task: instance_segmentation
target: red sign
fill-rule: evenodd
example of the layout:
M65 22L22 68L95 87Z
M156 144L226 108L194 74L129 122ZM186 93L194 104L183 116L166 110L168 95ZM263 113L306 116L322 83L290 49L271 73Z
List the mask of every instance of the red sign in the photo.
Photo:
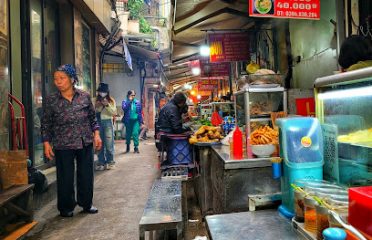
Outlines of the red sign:
M200 59L201 75L201 77L218 77L220 78L225 76L229 76L230 65L226 62L218 63L211 63L207 60L209 59Z
M320 20L320 0L249 0L249 16L256 17L286 18L307 19Z
M218 88L218 81L220 80L214 79L202 79L198 81L198 90L201 91L213 91L213 90Z
M314 98L300 98L296 99L296 106L297 114L303 116L315 116L315 103Z
M246 33L222 33L220 34L209 34L210 58L210 62L223 62L242 61L250 59L249 48L249 35Z

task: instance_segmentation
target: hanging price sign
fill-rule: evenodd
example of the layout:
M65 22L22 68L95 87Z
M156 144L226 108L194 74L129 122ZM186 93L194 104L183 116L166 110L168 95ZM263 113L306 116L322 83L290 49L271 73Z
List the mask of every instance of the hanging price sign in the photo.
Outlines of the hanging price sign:
M283 18L310 19L315 20L320 20L320 0L249 0L249 15L253 17L260 17Z

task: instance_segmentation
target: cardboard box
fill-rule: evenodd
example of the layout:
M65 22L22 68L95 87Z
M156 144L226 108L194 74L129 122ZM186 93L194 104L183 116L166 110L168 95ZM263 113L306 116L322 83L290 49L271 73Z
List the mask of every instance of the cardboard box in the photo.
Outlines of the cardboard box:
M20 185L28 184L27 158L25 150L18 150L16 151L0 151L0 190L5 190L13 186Z

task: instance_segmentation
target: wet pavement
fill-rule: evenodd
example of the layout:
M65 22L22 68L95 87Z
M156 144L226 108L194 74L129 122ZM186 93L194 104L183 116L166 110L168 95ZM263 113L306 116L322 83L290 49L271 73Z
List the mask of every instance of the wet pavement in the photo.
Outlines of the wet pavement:
M138 239L139 235L138 230L138 225L152 185L154 181L159 175L159 171L157 165L157 154L153 138L140 143L140 154L129 153L124 155L126 146L124 141L116 141L115 146L115 157L116 165L115 169L96 172L95 177L94 204L99 210L98 214L92 214L92 215L81 213L81 208L77 206L74 212L74 217L70 218L64 218L60 217L56 205L56 199L49 203L35 213L35 219L39 223L26 239L46 239L50 240L69 239L118 239L131 240ZM191 219L185 239L193 239L197 235L206 235L204 224L201 220L200 213L193 195L189 196L189 219Z

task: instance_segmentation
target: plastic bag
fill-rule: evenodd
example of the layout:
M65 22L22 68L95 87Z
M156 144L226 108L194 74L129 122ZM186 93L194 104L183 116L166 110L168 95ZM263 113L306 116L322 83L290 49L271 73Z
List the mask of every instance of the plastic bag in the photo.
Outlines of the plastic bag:
M226 137L221 140L221 143L224 145L230 145L229 141L230 137L231 139L233 135L233 131L231 131Z

